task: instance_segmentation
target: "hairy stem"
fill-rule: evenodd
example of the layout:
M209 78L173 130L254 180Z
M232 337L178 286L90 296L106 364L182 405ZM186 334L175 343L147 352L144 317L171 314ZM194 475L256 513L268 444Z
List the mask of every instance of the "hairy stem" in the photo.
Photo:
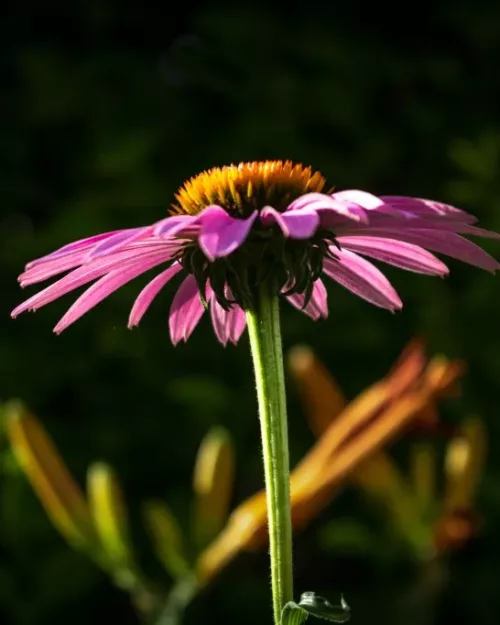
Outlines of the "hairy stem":
M292 546L292 538L288 438L284 376L278 297L271 294L264 284L257 294L255 308L246 312L256 382L263 451L270 549L273 604L275 625L280 625L282 610L285 604L293 599Z

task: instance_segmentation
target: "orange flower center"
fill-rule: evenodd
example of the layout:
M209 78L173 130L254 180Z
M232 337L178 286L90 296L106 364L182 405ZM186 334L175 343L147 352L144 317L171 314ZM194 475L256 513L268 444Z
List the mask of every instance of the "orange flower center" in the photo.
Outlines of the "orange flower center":
M280 211L284 211L293 200L309 192L322 192L326 181L319 171L313 172L312 168L286 161L271 161L251 162L213 168L194 176L182 185L175 196L177 203L172 206L171 213L195 215L210 205L217 205L232 213L234 217L247 217L256 209L269 205Z

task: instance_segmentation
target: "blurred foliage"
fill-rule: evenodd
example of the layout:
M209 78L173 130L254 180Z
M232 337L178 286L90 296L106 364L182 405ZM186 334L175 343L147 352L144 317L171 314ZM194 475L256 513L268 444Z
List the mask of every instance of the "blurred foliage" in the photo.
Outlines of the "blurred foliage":
M206 321L187 344L174 349L168 341L167 316L173 285L159 297L138 330L125 329L128 308L147 277L119 291L58 338L49 331L74 295L13 323L8 313L23 297L14 279L27 261L69 241L101 231L149 223L161 217L182 180L208 166L258 158L290 158L313 165L340 187L438 198L472 210L488 228L500 230L500 154L499 5L481 0L421 4L413 11L362 6L359 2L325 5L317 10L311 5L177 5L174 13L165 6L105 0L69 3L29 1L10 5L0 24L2 84L0 174L0 276L2 287L0 399L21 396L43 420L81 484L88 463L98 456L117 468L132 511L146 498L167 497L178 519L188 521L191 465L199 441L210 425L222 425L232 433L241 467L235 497L240 501L263 484L253 383L245 339L238 349L219 347ZM374 309L336 286L330 287L331 317L327 322L313 323L290 309L283 309L283 333L286 347L300 341L313 345L350 396L382 374L411 335L426 336L431 350L462 358L470 365L462 400L449 407L445 416L451 423L474 411L486 419L491 453L479 497L485 523L481 537L453 560L443 584L443 571L417 572L400 557L389 557L387 543L377 539L377 521L357 496L348 491L296 541L296 592L311 588L328 597L342 589L359 622L416 625L447 622L497 624L500 614L497 573L500 538L500 426L496 417L500 361L495 333L500 310L499 283L491 276L451 261L452 275L444 281L386 270L406 304L402 315ZM50 524L30 488L5 453L1 456L0 495L0 618L11 625L105 622L135 623L126 599L80 555L70 551ZM214 587L190 607L186 622L263 622L269 603L267 558L264 554L239 558ZM343 520L347 533L358 516L369 519L373 536L365 548L341 555L319 540L319 531L331 517ZM290 389L291 460L300 458L314 441L299 416L299 405ZM436 584L444 588L432 614L413 609ZM135 518L130 521L138 544L148 544ZM484 245L499 256L494 241ZM143 552L143 568L153 567Z
M443 430L437 407L438 399L457 395L464 364L441 357L427 358L422 342L413 340L403 351L388 374L363 390L349 404L335 380L311 349L301 345L291 350L286 363L299 388L308 425L318 439L290 473L292 525L296 534L306 527L331 503L347 480L359 488L385 512L397 541L403 539L405 549L417 568L438 560L469 542L477 532L475 497L484 464L486 437L481 422L476 418L454 435L446 450L444 497L437 496L434 448L426 444L427 453L411 453L412 483L405 478L382 448L405 432ZM262 489L230 510L235 477L234 450L229 432L219 426L210 429L200 444L194 464L191 523L181 526L165 500L147 500L143 506L144 524L151 538L152 555L164 569L162 576L141 570L130 531L129 515L122 487L114 470L106 462L94 462L88 467L86 492L80 488L41 422L17 399L0 405L5 432L16 461L26 475L52 523L71 547L83 553L108 575L116 586L127 593L140 623L159 625L180 625L189 606L241 553L262 550L267 544L266 490ZM311 615L342 623L350 620L350 608L343 598L338 606L308 590L302 594L298 605L290 601L283 610L283 625L299 625ZM345 527L333 520L321 530L331 548L333 539L358 538L366 532L361 519ZM356 548L356 540L348 546Z

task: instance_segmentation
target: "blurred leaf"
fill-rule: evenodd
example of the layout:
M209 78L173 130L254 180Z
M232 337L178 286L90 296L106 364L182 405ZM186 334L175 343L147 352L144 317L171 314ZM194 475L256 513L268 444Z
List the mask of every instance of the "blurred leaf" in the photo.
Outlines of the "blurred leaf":
M341 518L327 522L321 529L318 536L321 549L325 549L331 551L342 554L368 554L374 550L376 538L375 534L366 526L354 519L344 519Z
M171 575L173 579L181 579L187 576L191 570L191 568L185 555L182 540L182 531L174 516L168 507L164 502L157 500L147 502L144 506L144 515L146 524L149 531L155 547L155 553L167 572Z
M186 375L180 378L170 381L167 387L170 398L183 404L187 410L191 411L196 409L200 404L204 405L206 411L215 415L222 411L226 405L230 396L228 387L219 379L203 375L196 376L192 375Z
M421 443L413 445L410 451L410 474L412 486L420 512L424 517L428 517L430 512L434 512L437 504L436 497L437 460L435 451L430 444Z

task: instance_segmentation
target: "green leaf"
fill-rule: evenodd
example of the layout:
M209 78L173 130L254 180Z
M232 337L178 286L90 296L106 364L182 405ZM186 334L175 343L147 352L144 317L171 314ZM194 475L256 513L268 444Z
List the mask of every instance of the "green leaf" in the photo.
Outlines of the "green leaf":
M304 609L295 603L293 602L288 602L284 607L282 611L281 621L281 625L301 625L308 619L309 613Z
M299 606L306 610L309 614L333 622L344 623L350 620L350 608L341 594L341 600L340 605L331 604L328 600L320 596L313 592L306 592L301 595Z
M350 620L350 608L341 595L340 605L331 604L328 600L320 596L313 592L306 592L301 595L299 604L292 602L287 603L282 612L281 625L302 625L310 615L332 622L339 623L344 623Z
M160 500L151 500L144 503L143 512L146 523L155 547L155 553L167 572L176 580L181 579L189 575L191 568L184 551L183 540L183 532L175 517L166 503Z

